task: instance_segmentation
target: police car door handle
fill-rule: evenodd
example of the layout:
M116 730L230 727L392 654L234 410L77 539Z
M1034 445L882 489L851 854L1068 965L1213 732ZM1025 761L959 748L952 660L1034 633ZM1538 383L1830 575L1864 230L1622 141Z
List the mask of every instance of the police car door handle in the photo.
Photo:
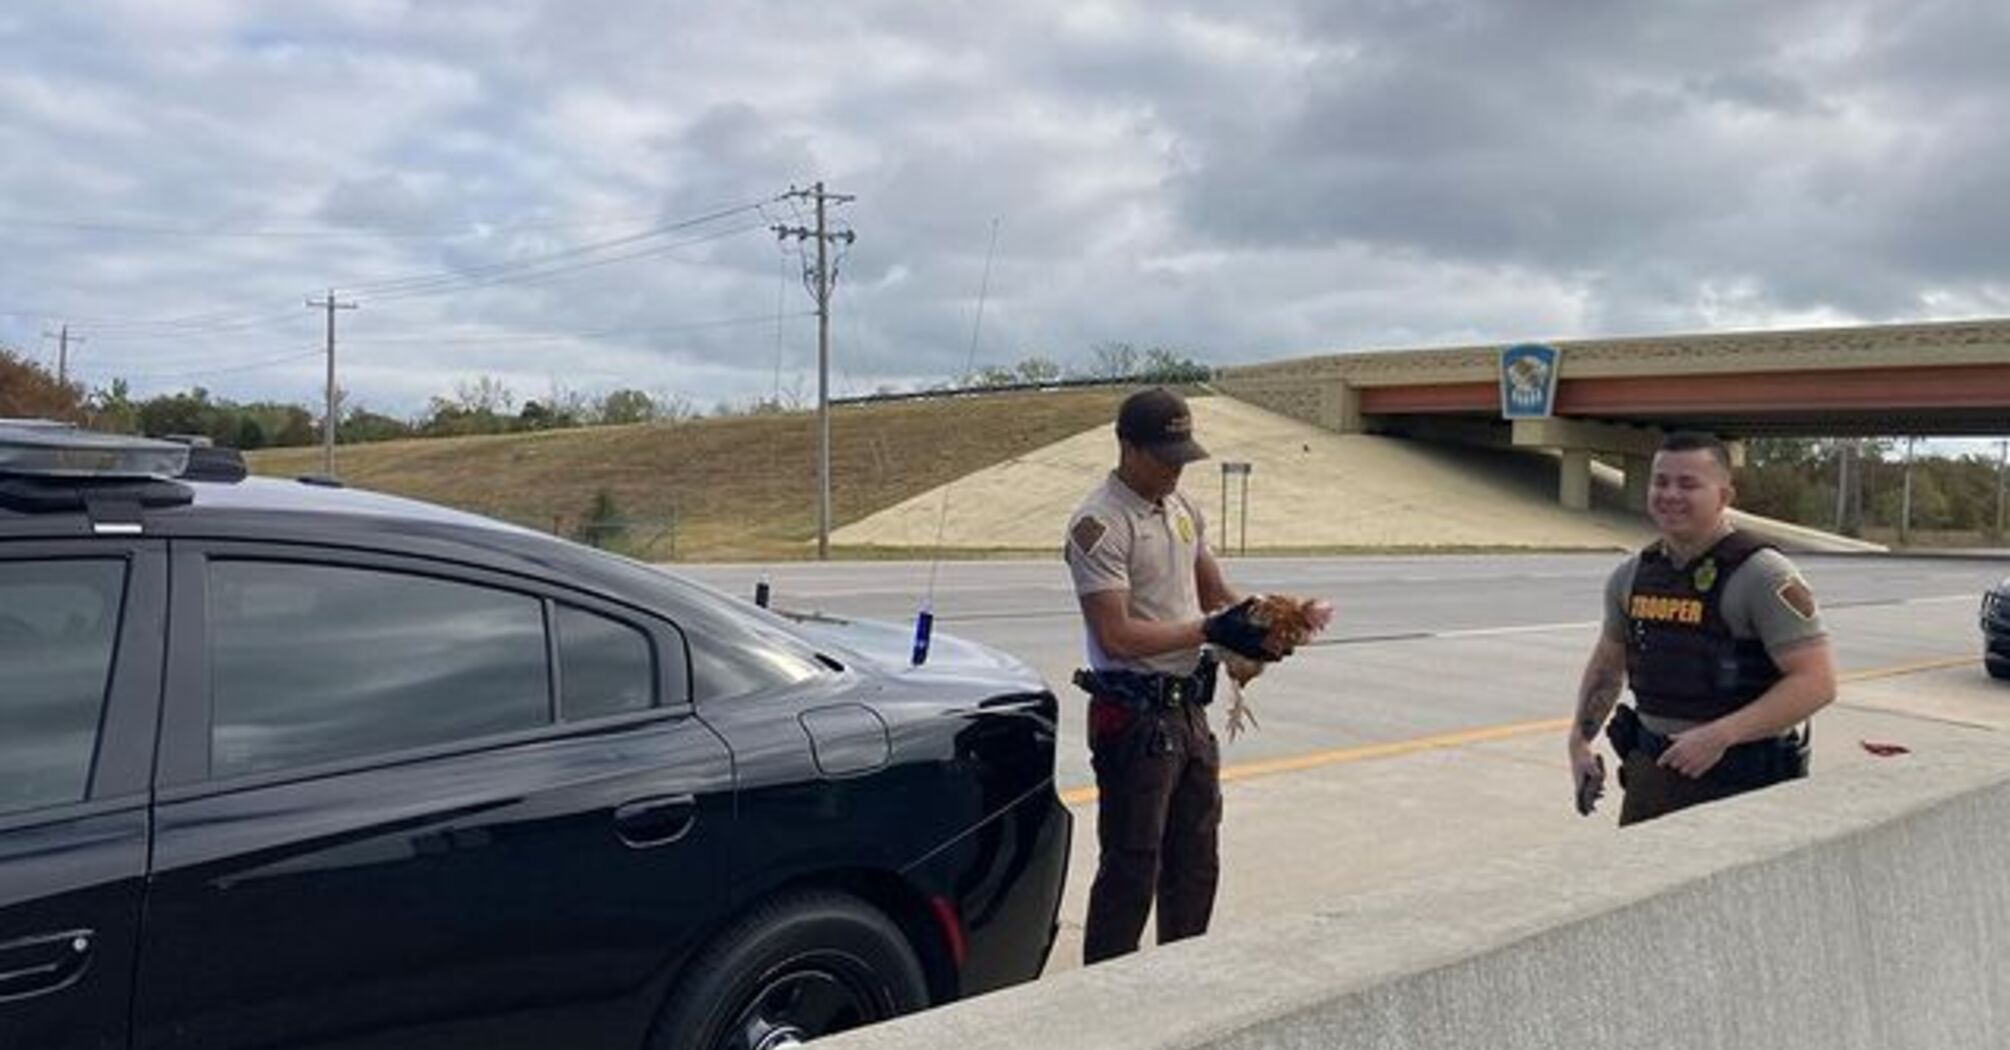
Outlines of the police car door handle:
M94 930L72 930L60 933L33 937L0 944L0 1002L51 992L66 987L82 974L89 960L94 940Z
M697 813L695 795L684 794L671 796L660 796L636 800L618 807L614 813L616 835L631 848L646 848L670 844L684 837L695 824Z

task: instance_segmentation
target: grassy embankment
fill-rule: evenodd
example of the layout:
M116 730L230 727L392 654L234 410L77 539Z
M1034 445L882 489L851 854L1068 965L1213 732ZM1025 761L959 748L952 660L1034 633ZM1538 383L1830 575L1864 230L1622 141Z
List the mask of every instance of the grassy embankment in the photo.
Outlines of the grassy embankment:
M353 486L423 499L573 536L603 490L627 526L614 548L651 560L759 560L809 557L814 554L817 483L816 416L807 412L497 436L399 441L338 447L336 473ZM1124 389L1046 392L840 407L832 413L833 529L959 477L1111 421ZM320 471L320 449L265 450L249 456L252 471L291 477Z

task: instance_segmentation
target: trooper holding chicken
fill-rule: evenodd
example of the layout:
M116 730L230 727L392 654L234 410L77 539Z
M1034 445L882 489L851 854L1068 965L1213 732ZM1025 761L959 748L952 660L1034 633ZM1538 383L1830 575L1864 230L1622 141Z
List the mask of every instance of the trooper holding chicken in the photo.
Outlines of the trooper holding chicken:
M1324 625L1324 604L1243 597L1230 588L1207 545L1203 514L1176 488L1183 466L1208 455L1193 437L1192 415L1178 394L1157 387L1132 395L1121 405L1116 425L1120 451L1118 466L1082 503L1069 522L1063 547L1086 624L1089 667L1074 678L1089 695L1088 736L1098 791L1099 863L1088 906L1083 957L1088 964L1136 950L1155 901L1159 944L1205 933L1218 885L1219 748L1206 716L1220 666L1209 646L1236 662L1230 673L1242 682Z

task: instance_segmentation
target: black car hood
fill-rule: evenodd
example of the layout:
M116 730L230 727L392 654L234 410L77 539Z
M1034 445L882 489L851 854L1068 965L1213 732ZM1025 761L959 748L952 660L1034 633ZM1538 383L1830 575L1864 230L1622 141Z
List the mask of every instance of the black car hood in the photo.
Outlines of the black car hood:
M880 672L892 674L923 673L945 674L996 681L1011 688L1046 689L1038 674L1029 665L1008 653L937 630L933 632L926 664L919 668L912 666L913 624L867 619L845 619L819 614L786 614L807 640L830 649L834 656L867 665Z

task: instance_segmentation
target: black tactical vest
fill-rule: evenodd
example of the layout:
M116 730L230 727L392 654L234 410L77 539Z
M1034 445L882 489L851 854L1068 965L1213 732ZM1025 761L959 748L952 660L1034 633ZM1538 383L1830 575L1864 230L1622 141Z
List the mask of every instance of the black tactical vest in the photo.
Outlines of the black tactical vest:
M1658 543L1641 551L1628 602L1627 676L1639 708L1644 714L1706 722L1741 708L1767 691L1782 675L1758 639L1735 639L1721 613L1721 598L1730 577L1753 553L1771 546L1734 530L1684 568L1674 567Z

